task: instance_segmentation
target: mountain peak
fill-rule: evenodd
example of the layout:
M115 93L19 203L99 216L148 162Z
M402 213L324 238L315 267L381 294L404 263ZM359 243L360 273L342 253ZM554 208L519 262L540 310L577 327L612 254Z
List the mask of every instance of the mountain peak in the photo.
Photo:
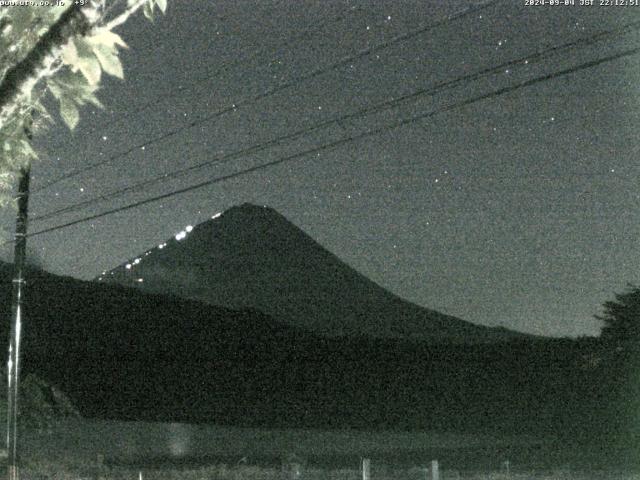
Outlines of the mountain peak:
M275 210L266 206L257 205L250 203L246 202L239 205L235 205L229 208L222 213L222 216L236 215L263 216L267 213L275 213Z
M268 211L272 212L276 212L274 209L265 205L256 205L249 202L244 202L242 204L230 207L226 212L237 211L250 213Z
M278 320L327 336L367 335L376 337L403 338L436 342L466 342L473 343L502 340L517 334L483 327L412 304L394 295L348 266L271 207L245 203L212 216L210 220L194 227L190 226L157 247L101 276L99 280L119 283L154 293L170 294L235 309L252 309L260 311Z
M284 222L292 226L294 226L287 219L274 209L265 205L257 205L249 203L243 203L243 204L231 207L223 212L220 216L224 219L228 219L237 218L241 221L261 221Z

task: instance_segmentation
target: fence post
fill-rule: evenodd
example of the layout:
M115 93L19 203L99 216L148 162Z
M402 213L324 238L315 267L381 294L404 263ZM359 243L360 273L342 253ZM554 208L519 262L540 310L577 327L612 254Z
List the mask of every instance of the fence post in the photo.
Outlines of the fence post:
M438 460L432 460L431 463L431 480L439 480L439 467Z
M366 458L362 458L362 463L361 467L362 473L362 480L369 480L371 479L370 474L370 468L371 464L370 459Z

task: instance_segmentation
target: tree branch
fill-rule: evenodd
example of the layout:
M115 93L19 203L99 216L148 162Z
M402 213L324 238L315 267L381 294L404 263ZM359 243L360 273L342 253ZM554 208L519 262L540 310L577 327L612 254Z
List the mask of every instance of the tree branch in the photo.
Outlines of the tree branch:
M53 64L59 56L63 47L69 39L76 35L86 35L95 22L98 12L94 2L89 2L84 5L73 5L65 11L41 38L23 60L7 71L0 85L0 128L15 114L22 102L28 100L32 89L39 80L51 75Z
M130 6L123 12L104 26L106 29L111 30L116 27L126 22L127 19L148 1L146 0L139 0Z

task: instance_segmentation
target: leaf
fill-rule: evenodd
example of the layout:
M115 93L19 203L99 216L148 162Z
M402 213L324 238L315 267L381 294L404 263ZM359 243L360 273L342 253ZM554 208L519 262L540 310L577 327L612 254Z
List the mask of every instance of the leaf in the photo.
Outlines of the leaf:
M155 2L156 4L163 14L167 13L166 12L167 4L167 0L155 0Z
M78 67L87 80L90 85L97 85L100 81L102 69L99 62L90 45L83 40L80 39L75 41L78 52Z
M104 45L95 45L93 51L105 72L120 79L124 79L124 74L122 65L116 51Z
M64 63L73 67L77 66L79 59L77 49L75 44L73 40L71 40L63 48L61 57Z
M95 94L91 92L87 92L84 96L83 98L90 103L100 108L104 108L104 106L100 101L95 95Z
M95 56L91 57L87 57L81 58L79 64L79 68L89 83L89 84L96 85L99 83L101 76L101 67L99 62Z
M78 110L72 101L64 97L60 99L60 114L63 120L70 130L73 130L77 125L79 121L79 114Z
M155 5L154 0L149 0L148 2L144 4L143 11L145 17L152 21L154 20L154 15L153 11L154 5Z
M35 9L27 8L12 8L12 26L14 32L19 32L22 34L27 31L31 25L35 13Z
M87 85L86 79L80 73L68 71L62 71L61 73L51 80L50 80L49 84L56 84L60 90L80 90L84 88L83 85Z
M49 89L54 97L55 98L59 100L62 96L63 95L61 86L56 82L52 81L49 81L48 86Z
M28 158L35 159L39 158L38 157L37 153L35 151L27 140L21 140L20 145L21 143L21 154Z
M49 116L49 113L47 109L42 103L40 100L36 100L33 104L32 107L40 116L45 117Z
M6 171L7 165L1 165L5 170L0 177L0 190L11 190L14 184L15 178L15 174L10 171ZM4 192L0 192L0 195L4 196L5 194ZM5 204L1 206L7 206Z
M128 46L119 35L105 28L98 28L93 31L92 35L86 37L86 41L94 45L104 45L112 48L116 45L124 48L128 48Z
M15 209L17 206L17 204L14 197L8 193L0 193L0 208L5 208L10 207ZM8 188L12 185L2 185L3 188Z

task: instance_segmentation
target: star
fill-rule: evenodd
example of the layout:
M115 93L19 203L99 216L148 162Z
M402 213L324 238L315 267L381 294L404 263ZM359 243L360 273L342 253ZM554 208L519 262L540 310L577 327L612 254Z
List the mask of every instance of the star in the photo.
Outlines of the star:
M594 58L590 49L572 59L573 52L548 65L527 57L573 40L585 28L594 34L614 23L598 25L600 12L573 11L564 21L553 12L536 11L536 25L526 22L527 9L514 5L474 12L404 40L394 40L459 10L445 2L426 0L399 8L395 0L377 0L375 10L361 9L358 1L338 8L316 9L312 0L269 2L269 15L279 19L277 28L269 28L257 21L264 7L248 13L235 2L193 2L193 8L175 10L171 17L125 39L131 46L125 67L126 82L105 82L97 96L107 109L88 107L79 114L88 118L62 140L43 138L42 147L56 161L38 162L34 191L52 179L132 148L143 153L92 171L33 195L34 211L54 210L82 200L156 177L165 182L115 201L108 200L94 208L97 213L234 172L318 146L442 108L500 88L515 86L521 73L531 79ZM384 258L390 247L419 259L424 233L439 230L429 268L451 268L452 276L434 281L433 291L454 314L476 323L496 322L494 305L523 325L527 314L514 298L497 298L495 291L511 283L531 287L530 279L513 264L515 231L524 257L537 250L527 243L541 239L541 204L551 197L545 228L563 255L563 281L579 272L590 278L584 293L559 293L557 304L584 304L563 318L551 302L532 294L531 304L557 332L596 314L595 289L612 291L617 278L632 278L631 268L622 268L623 248L640 253L613 221L612 232L622 240L610 250L610 270L591 268L602 257L597 236L588 228L590 208L582 218L569 219L582 229L561 229L578 188L588 182L581 177L569 182L541 182L539 177L518 176L514 186L509 172L524 164L542 172L558 172L564 181L575 170L610 176L590 193L604 219L615 215L602 200L623 203L631 194L613 180L626 174L635 160L636 140L627 130L610 128L618 119L630 126L635 118L630 102L603 87L629 80L615 62L606 67L573 73L570 81L544 81L508 95L492 97L464 108L442 112L425 121L426 135L416 136L412 128L399 127L386 135L319 150L276 168L282 179L254 173L171 198L170 203L154 202L105 218L89 228L63 230L71 243L85 245L72 268L59 250L60 235L37 237L47 248L48 263L59 272L92 279L105 265L113 266L171 238L191 220L196 233L196 221L245 202L270 205L288 219L322 238L333 252L347 257L367 275L373 274L361 250L345 239L347 231L362 238L373 231L402 230L402 238L381 237L367 256ZM439 90L437 95L403 99L396 109L334 123L317 138L310 135L242 159L232 154L317 124L324 115L344 115L407 96L431 86L506 62L497 75L482 82L461 82L460 88ZM490 242L489 224L505 227L494 251L503 251L500 268L487 272L496 283L491 288L477 287L476 309L461 307L447 282L480 276L478 244ZM431 301L414 282L426 265L399 265L384 283L428 307ZM231 153L234 162L174 179L164 174ZM583 232L589 266L574 266L571 233ZM152 140L210 115L212 119L162 142ZM328 36L315 33L298 42L301 33L320 22L326 25ZM213 21L217 9L229 10L233 23ZM292 87L274 96L265 93L281 82ZM312 72L340 61L340 67L319 76ZM149 55L149 39L158 43L159 59ZM499 209L483 208L491 198L501 199ZM428 222L424 212L432 213L436 204L439 214ZM111 238L98 241L98 232L104 228ZM567 120L569 133L554 131ZM188 32L175 29L176 25L192 26ZM549 112L562 107L560 119ZM560 277L550 271L549 285ZM518 31L509 21L518 17ZM370 54L359 57L365 44ZM455 256L445 247L455 244ZM77 216L94 214L89 208ZM339 23L328 13L340 14ZM401 228L415 218L411 228Z

